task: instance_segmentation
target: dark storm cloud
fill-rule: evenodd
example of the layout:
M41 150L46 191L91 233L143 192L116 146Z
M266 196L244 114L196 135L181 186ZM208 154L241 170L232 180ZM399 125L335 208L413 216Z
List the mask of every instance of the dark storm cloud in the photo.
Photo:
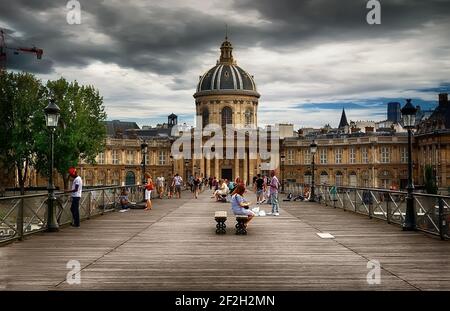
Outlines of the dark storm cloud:
M157 1L146 2L146 7L131 1L118 2L102 1L80 1L83 9L82 25L67 25L65 1L59 0L12 0L0 2L0 27L5 26L25 35L20 39L25 43L31 43L44 49L45 61L36 62L32 57L10 58L8 67L38 72L48 72L56 66L85 66L95 61L117 64L121 67L167 75L181 73L190 68L196 68L206 54L219 44L224 32L224 23L229 23L234 12L259 12L261 23L233 22L230 26L233 43L243 48L257 45L274 50L298 48L324 42L348 40L372 37L394 37L405 31L422 28L424 23L446 19L450 10L450 1L428 0L400 0L382 1L382 26L369 26L365 21L367 0L311 0L307 1L291 0L235 0L229 14L217 14L213 11L202 11L201 6L197 9L178 7L160 7Z

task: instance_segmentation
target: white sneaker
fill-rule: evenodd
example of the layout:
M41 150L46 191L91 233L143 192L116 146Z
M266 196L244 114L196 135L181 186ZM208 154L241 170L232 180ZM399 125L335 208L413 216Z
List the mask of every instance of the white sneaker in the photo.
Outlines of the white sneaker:
M279 216L279 215L278 211L277 213L274 213L274 216Z
M269 212L265 215L269 215L269 216L273 214L272 212Z

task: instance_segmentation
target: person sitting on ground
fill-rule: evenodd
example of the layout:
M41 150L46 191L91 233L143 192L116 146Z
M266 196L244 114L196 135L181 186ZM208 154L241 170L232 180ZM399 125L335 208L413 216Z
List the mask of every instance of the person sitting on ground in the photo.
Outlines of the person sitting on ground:
M311 198L311 192L310 188L305 188L304 195L303 197L305 198L303 199L309 201Z
M246 190L245 186L241 184L239 184L236 188L233 195L231 199L231 205L234 215L245 215L249 218L248 219L244 224L246 228L247 227L249 222L252 220L255 215L255 213L249 209L250 203L251 202L246 201L244 197L243 196Z
M119 202L121 207L121 211L126 211L130 208L129 205L130 203L128 197L128 193L126 189L127 188L123 188L119 197Z

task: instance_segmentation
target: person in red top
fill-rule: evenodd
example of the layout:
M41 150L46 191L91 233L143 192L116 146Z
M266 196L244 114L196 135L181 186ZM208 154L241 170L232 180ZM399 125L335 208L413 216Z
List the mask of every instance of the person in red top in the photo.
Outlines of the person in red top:
M147 172L145 176L147 181L145 187L145 193L146 207L144 210L150 210L152 209L151 194L153 189L154 191L154 185L151 177Z

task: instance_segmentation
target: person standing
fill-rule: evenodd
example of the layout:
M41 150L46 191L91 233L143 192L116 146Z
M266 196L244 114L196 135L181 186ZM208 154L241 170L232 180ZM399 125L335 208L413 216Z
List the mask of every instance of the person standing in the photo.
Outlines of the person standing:
M158 176L156 180L157 189L159 198L162 199L164 194L164 186L165 180L163 176Z
M183 179L178 175L180 174L176 173L174 179L173 178L173 183L175 188L175 192L177 195L178 199L182 198L181 197L181 188L183 181Z
M270 215L279 216L279 209L278 192L280 185L279 181L276 175L276 174L275 170L271 171L271 180L269 185L270 189L270 198L272 206L272 212L267 214Z
M256 203L260 205L263 200L264 184L264 180L262 179L260 174L257 174L257 178L255 182L256 192L256 199L257 197Z
M150 210L152 209L151 194L154 189L154 185L151 177L147 172L145 176L147 181L145 187L145 192L146 208L144 209L145 211Z
M192 184L193 182L193 194L195 199L198 199L198 195L200 190L201 182L200 178L196 175L193 179Z
M72 226L76 227L80 227L79 205L81 199L83 182L80 176L78 176L77 171L77 170L73 167L69 169L69 176L74 179L73 180L71 190L70 192L72 201L70 210L71 210L73 222L72 220Z

